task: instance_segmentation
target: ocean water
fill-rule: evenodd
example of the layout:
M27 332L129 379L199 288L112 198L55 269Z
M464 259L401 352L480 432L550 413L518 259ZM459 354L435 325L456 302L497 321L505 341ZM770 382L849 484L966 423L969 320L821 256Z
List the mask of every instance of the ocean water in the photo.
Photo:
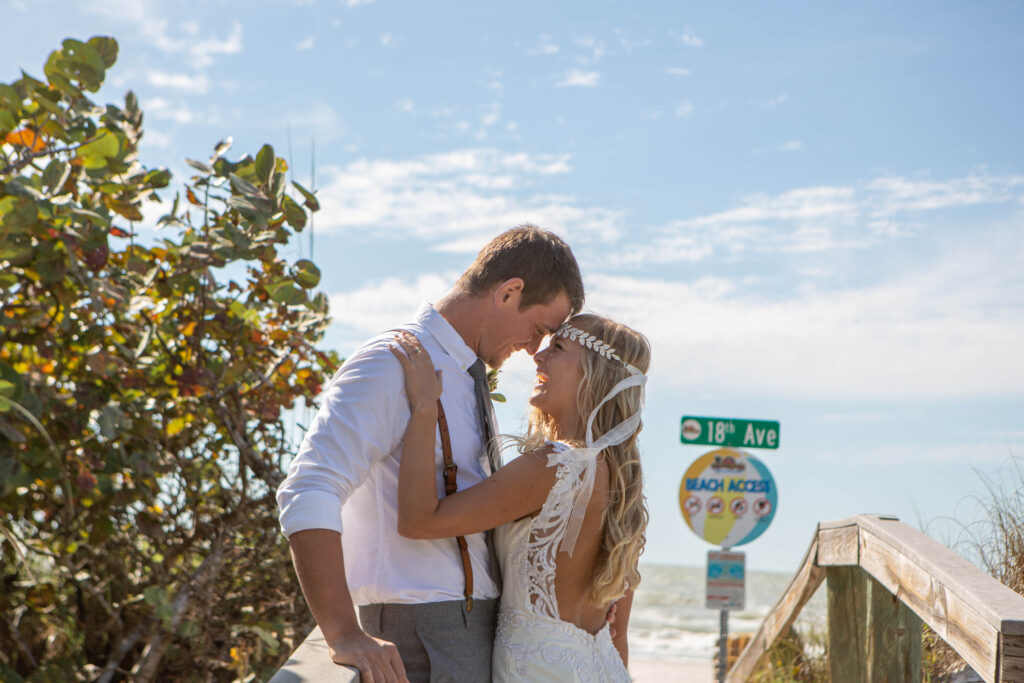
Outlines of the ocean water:
M707 659L713 655L720 628L719 611L705 608L706 569L641 563L642 581L636 592L629 622L629 652L638 656ZM754 633L788 586L792 578L790 574L752 571L748 570L746 576L745 610L729 612L729 633ZM827 613L825 589L823 584L802 611L796 625L797 631L823 630Z

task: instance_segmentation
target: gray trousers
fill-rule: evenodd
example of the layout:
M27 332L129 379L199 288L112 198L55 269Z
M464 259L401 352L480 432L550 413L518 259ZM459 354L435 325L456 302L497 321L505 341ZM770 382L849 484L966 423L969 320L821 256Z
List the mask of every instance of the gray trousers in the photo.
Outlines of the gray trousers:
M372 604L359 607L360 621L364 631L370 635L393 643L397 646L410 683L488 683L491 679L491 659L497 615L497 600L474 600L472 610L467 612L463 600L413 604Z

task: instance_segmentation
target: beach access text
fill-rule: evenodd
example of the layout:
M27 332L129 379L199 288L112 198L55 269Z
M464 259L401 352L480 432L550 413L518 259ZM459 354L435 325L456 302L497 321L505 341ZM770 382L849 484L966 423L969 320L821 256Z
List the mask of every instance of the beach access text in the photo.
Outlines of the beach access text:
M723 418L691 416L685 415L681 421L681 443L689 445L704 445L770 449L777 449L779 445L780 426L778 421L751 420Z

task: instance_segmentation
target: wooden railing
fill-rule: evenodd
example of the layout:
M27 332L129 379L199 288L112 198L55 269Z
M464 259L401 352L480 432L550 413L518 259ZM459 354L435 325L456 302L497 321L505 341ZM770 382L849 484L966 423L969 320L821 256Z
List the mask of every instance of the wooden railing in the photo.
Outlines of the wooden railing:
M352 667L337 665L331 661L327 645L319 627L315 627L303 642L292 654L287 661L270 680L269 683L317 683L327 681L334 683L359 683L361 677L358 670Z
M829 664L832 683L851 681L921 681L921 622L927 624L988 683L1024 682L1024 598L949 549L893 517L861 515L841 521L820 523L801 565L787 589L727 675L727 681L734 683L748 680L763 655L790 626L821 583L827 579L828 588Z

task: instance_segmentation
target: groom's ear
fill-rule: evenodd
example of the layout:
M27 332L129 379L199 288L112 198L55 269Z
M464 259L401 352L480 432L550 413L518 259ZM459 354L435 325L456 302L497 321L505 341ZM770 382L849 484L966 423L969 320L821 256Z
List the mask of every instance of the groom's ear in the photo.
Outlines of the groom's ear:
M514 305L517 311L522 297L525 284L522 278L517 277L513 277L497 285L493 293L493 302L496 307L506 307L510 305Z

